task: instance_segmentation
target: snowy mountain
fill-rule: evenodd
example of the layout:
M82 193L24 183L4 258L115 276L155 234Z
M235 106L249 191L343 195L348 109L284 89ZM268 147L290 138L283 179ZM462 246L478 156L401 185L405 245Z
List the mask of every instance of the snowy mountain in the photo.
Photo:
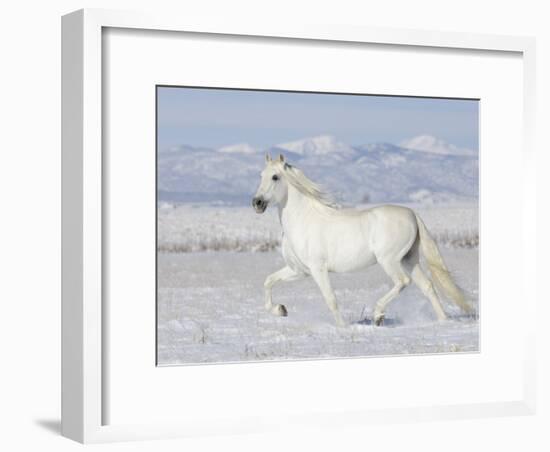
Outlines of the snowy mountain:
M331 136L324 135L275 145L267 150L260 150L246 144L233 145L215 149L181 146L158 153L158 196L161 201L195 202L200 201L248 204L259 183L260 172L264 166L264 151L270 152L274 157L282 152L287 160L304 171L306 175L323 186L345 204L353 204L363 202L417 202L434 203L476 200L478 195L478 157L476 152L460 148L433 137L425 136L416 137L398 145L387 143L374 143L358 146L350 146Z
M445 155L465 155L472 156L476 154L475 151L464 148L460 148L435 137L428 135L421 135L407 140L402 141L400 144L401 147L414 150L438 154Z
M249 154L253 154L258 152L258 150L249 144L247 143L237 143L239 144L235 144L222 147L218 149L219 152L224 153L234 153Z
M355 150L350 146L338 141L335 137L328 135L323 135L315 137L303 139L276 145L275 147L283 151L288 151L303 156L322 156L330 154L337 154L349 156L352 156L356 154Z

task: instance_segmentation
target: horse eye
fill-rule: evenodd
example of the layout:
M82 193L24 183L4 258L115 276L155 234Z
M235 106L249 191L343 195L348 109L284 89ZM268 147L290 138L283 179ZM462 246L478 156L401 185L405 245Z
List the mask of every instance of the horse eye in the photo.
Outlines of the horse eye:
M273 175L272 178L273 181L275 181L279 180L279 176L277 175Z

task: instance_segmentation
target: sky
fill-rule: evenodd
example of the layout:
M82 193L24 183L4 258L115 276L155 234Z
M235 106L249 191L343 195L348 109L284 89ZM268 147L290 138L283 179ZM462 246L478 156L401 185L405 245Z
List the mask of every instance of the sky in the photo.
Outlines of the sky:
M238 143L246 143L262 149L276 144L319 135L334 135L341 141L352 146L378 142L398 143L415 136L429 134L460 147L478 150L478 124L479 120L478 101L474 100L334 94L277 92L173 87L158 87L158 144L160 150L173 146L182 145L215 148Z

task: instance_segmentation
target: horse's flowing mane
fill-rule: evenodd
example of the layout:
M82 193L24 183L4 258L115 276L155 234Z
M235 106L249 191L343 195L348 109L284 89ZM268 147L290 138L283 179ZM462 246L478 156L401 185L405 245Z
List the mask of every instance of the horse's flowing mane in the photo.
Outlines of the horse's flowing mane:
M284 174L288 182L302 194L317 201L322 205L331 209L339 209L340 207L335 201L333 196L327 192L318 184L306 177L302 171L284 162Z

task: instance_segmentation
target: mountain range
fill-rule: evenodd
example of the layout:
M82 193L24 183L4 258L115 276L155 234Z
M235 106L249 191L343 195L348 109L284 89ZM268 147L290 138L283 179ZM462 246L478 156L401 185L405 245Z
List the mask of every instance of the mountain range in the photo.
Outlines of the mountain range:
M446 203L478 200L478 152L469 149L461 148L429 135L421 135L396 144L386 143L374 143L357 146L351 146L330 135L323 135L274 145L266 149L257 148L247 143L237 143L215 149L182 145L158 151L158 201L177 202L219 202L240 204L248 203L256 190L264 163L265 151L276 157L281 152L289 162L302 170L309 177L334 195L342 204L398 202Z

